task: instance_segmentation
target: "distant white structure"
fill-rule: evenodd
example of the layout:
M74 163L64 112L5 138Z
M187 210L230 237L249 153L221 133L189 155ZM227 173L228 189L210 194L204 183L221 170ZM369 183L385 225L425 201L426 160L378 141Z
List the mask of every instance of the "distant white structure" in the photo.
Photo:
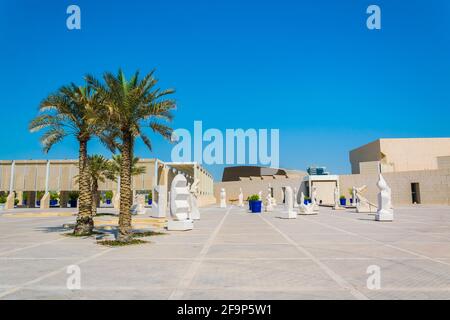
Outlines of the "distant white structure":
M193 220L199 220L200 218L200 213L198 207L198 187L200 180L196 179L190 187L190 218Z
M287 219L296 219L297 215L297 214L294 210L293 191L291 187L287 186L286 188L285 186L285 210L281 212L280 218Z
M177 174L173 180L171 185L170 200L170 213L172 219L168 221L168 230L181 231L189 230L193 229L193 221L189 217L189 200L190 194L185 176L181 174Z
M243 198L244 198L242 190L242 188L240 188L240 192L238 198L238 203L239 207L243 207L244 205Z
M294 187L294 208L298 208L299 207L298 200L298 191L296 187Z
M343 210L345 209L340 206L340 195L338 187L335 187L334 192L334 205L333 210Z
M266 197L266 202L265 211L269 212L273 211L273 207L271 194L269 193Z
M312 187L311 198L311 204L315 212L319 212L319 205L317 203L317 190L315 186Z
M314 207L311 202L311 204L305 204L305 197L303 193L304 192L301 192L301 196L298 215L314 215L318 213L314 211Z
M378 197L378 210L375 219L378 221L393 221L393 214L394 214L392 206L392 199L391 190L384 178L380 173L379 178L377 185L380 190Z
M226 202L226 192L224 188L222 188L220 194L220 208L225 208L227 207Z

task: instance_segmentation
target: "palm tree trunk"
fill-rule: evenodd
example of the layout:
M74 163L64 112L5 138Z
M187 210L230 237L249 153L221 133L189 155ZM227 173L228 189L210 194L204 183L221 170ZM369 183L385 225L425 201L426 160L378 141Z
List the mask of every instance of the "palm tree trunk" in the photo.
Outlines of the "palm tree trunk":
M123 242L127 242L131 240L131 233L132 229L131 224L131 209L132 201L131 178L132 150L132 136L130 132L124 132L123 135L122 158L122 165L120 175L120 202L119 225L119 232L117 240Z
M92 199L91 216L94 217L95 217L97 212L98 196L98 181L95 179L93 179L92 184Z
M91 204L92 198L91 193L89 173L87 171L87 145L88 139L80 139L79 142L80 145L79 150L79 207L76 225L74 229L74 235L80 235L91 234L94 226L93 221L91 215Z

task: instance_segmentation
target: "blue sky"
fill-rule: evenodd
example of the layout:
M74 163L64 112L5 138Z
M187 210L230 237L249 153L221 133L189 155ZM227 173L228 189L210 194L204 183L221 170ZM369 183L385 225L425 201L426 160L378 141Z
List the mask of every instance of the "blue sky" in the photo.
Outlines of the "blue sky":
M330 0L290 1L197 0L183 1L151 0L108 1L104 0L40 1L0 0L0 63L2 73L0 79L0 106L2 114L0 159L77 158L77 144L72 138L58 145L46 155L41 152L37 134L30 134L26 126L35 115L40 100L60 86L72 81L80 83L87 72L99 76L105 71L115 71L121 66L128 74L137 69L147 72L156 67L161 87L176 87L177 111L173 127L192 129L194 120L202 120L204 128L280 128L280 167L304 169L311 164L324 165L333 173L349 173L348 151L380 137L437 137L450 136L450 5L447 0L395 1ZM153 137L155 149L151 154L141 143L137 145L136 154L141 157L157 157L169 161L172 146L158 137ZM380 5L382 12L382 30L372 32L366 28L366 7L371 4ZM70 31L66 28L66 9L72 3L81 7L82 30ZM91 153L110 154L94 140L89 146ZM208 166L217 180L221 178L223 166Z

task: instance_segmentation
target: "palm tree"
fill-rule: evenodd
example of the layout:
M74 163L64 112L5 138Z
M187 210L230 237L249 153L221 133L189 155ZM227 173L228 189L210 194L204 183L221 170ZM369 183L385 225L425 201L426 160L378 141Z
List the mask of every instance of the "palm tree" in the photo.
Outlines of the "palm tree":
M161 135L166 139L170 140L173 129L160 121L171 121L173 117L171 110L175 109L175 101L165 97L175 92L173 89L162 90L155 87L158 81L153 75L154 70L141 79L137 71L130 79L126 79L123 71L119 69L118 74L105 73L103 77L104 84L91 76L87 76L86 80L91 84L103 99L102 105L107 112L107 116L103 118L108 122L109 142L112 148L118 148L122 156L122 164L120 174L120 205L118 241L127 242L131 240L131 214L132 196L131 183L133 151L135 140L138 136L151 151L152 147L151 141L144 131L145 126L151 128L153 132Z
M93 218L97 212L98 194L98 186L99 182L103 182L107 179L113 180L114 176L111 170L111 164L109 160L100 155L93 155L88 157L88 171L90 179L91 185L92 200L91 209L91 214Z
M76 225L74 229L74 234L79 235L91 234L93 229L93 221L91 215L91 199L89 179L87 168L87 144L91 137L95 134L97 130L95 113L99 104L98 96L90 85L84 86L77 86L73 83L69 85L61 87L56 93L51 94L42 101L39 107L39 115L29 123L29 131L34 132L44 129L46 130L40 139L45 153L48 153L54 144L60 142L66 137L71 135L75 137L79 144L79 208Z
M110 172L109 176L115 177L120 176L122 168L122 155L120 154L116 154L118 155L113 155L112 159L109 164ZM146 170L145 166L138 166L139 159L138 157L134 157L132 161L131 168L131 175L134 176L142 174L145 174Z

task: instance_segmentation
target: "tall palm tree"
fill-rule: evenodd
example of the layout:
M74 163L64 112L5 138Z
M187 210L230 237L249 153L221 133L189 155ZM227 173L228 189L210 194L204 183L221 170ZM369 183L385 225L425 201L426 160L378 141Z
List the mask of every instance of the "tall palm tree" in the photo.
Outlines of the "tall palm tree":
M123 71L119 69L118 74L105 73L103 77L104 84L91 76L87 76L86 80L92 85L102 98L102 104L108 115L102 119L107 120L111 147L117 147L122 154L122 167L120 173L120 208L118 241L127 242L131 240L131 214L130 209L132 204L131 171L134 144L137 137L141 138L145 145L151 150L152 146L150 138L144 132L144 128L149 127L156 133L170 140L173 129L160 121L171 121L173 117L171 110L175 109L175 100L165 97L174 93L173 89L162 90L155 87L158 81L153 75L154 70L140 80L138 71L129 80L125 76Z
M88 142L97 130L95 113L99 104L99 97L90 85L84 86L78 86L72 83L71 85L61 87L56 93L51 94L42 101L39 107L39 115L29 123L29 131L34 132L44 129L46 130L40 139L45 153L48 153L54 144L60 142L66 137L71 135L75 137L79 144L79 208L76 225L74 229L74 234L80 235L91 234L93 229L93 221L91 215L91 199L89 179L87 168L87 148Z
M111 164L109 160L100 155L93 155L88 157L88 171L91 184L91 192L92 196L91 213L92 217L96 216L97 211L98 195L98 186L99 182L103 182L107 179L113 180L114 176L111 169Z

